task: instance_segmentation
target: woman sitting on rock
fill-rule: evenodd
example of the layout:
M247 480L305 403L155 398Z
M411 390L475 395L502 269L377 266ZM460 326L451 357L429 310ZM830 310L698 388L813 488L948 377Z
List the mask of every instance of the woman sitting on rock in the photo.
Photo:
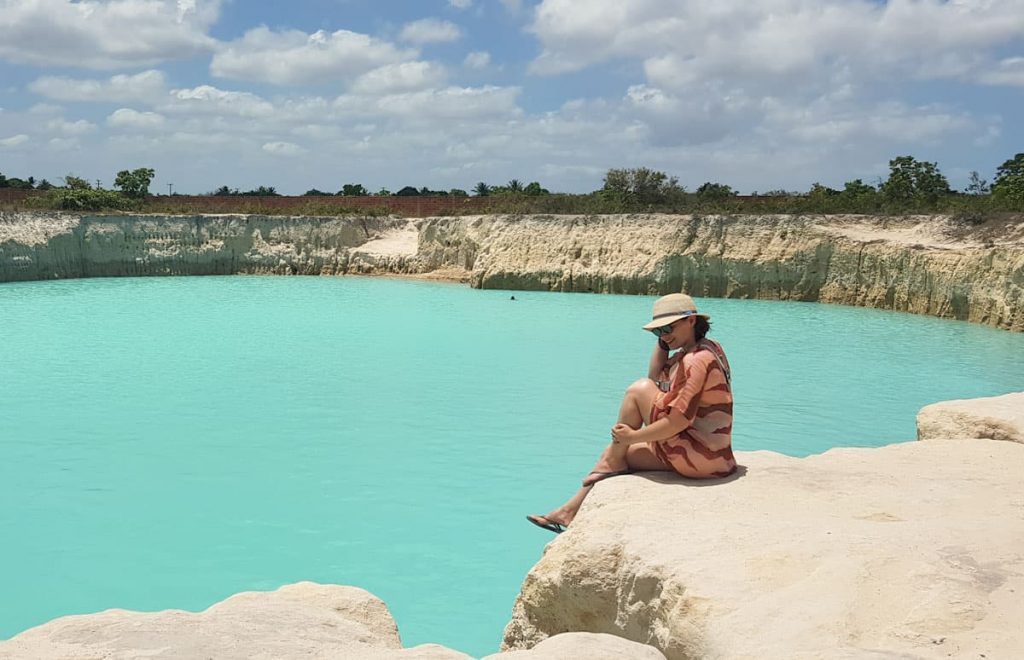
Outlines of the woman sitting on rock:
M654 304L652 321L642 327L655 335L657 342L652 354L647 378L635 382L626 390L615 426L611 430L612 442L606 448L576 494L561 506L544 515L529 515L526 519L538 526L560 534L570 524L593 486L603 479L636 471L674 471L685 477L702 479L728 476L737 468L731 448L732 408L733 402L728 361L721 346L705 336L710 327L710 317L698 312L691 296L679 293L661 297Z

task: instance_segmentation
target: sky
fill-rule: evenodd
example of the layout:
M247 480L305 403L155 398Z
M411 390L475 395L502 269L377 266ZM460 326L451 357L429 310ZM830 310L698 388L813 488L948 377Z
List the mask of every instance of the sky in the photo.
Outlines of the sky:
M394 191L406 186L470 190L478 182L538 181L551 191L588 192L599 188L608 168L649 167L675 176L691 191L706 181L725 183L744 193L808 189L816 181L836 188L856 177L873 184L887 176L889 159L902 154L937 163L957 190L966 186L971 170L991 181L997 166L1024 148L1024 0L415 0L0 0L0 174L61 182L68 173L110 186L117 171L151 166L157 173L150 191L203 194L225 185L243 190L270 185L286 195L314 188L335 193L345 182Z

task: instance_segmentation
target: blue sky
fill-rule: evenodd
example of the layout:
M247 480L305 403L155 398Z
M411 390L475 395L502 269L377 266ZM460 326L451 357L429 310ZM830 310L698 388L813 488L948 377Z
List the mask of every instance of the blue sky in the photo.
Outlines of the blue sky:
M109 184L118 170L146 166L156 169L153 192L205 193L223 185L245 189L267 184L291 195L313 188L335 192L346 182L396 190L406 185L470 189L476 182L539 181L552 191L594 191L608 168L646 166L670 172L691 190L707 180L727 183L742 191L807 190L814 181L837 187L856 177L873 183L886 175L890 157L907 154L937 163L957 189L974 169L990 180L997 166L1024 148L1024 0L759 0L585 0L296 0L287 3L256 0L0 0L0 173L59 182L68 173Z

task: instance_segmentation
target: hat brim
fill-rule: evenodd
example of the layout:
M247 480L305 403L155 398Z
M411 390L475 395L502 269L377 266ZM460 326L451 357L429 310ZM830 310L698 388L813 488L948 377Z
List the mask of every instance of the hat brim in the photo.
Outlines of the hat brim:
M699 312L669 316L656 319L642 326L642 329L648 331L671 324L679 320L693 316L701 317L707 320L710 320L710 316Z

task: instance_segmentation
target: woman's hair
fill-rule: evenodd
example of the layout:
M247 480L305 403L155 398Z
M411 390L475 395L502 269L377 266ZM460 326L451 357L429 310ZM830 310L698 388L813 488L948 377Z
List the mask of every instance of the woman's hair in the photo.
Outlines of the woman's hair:
M701 341L706 335L710 328L711 323L706 317L698 316L694 325L694 337L697 342Z

